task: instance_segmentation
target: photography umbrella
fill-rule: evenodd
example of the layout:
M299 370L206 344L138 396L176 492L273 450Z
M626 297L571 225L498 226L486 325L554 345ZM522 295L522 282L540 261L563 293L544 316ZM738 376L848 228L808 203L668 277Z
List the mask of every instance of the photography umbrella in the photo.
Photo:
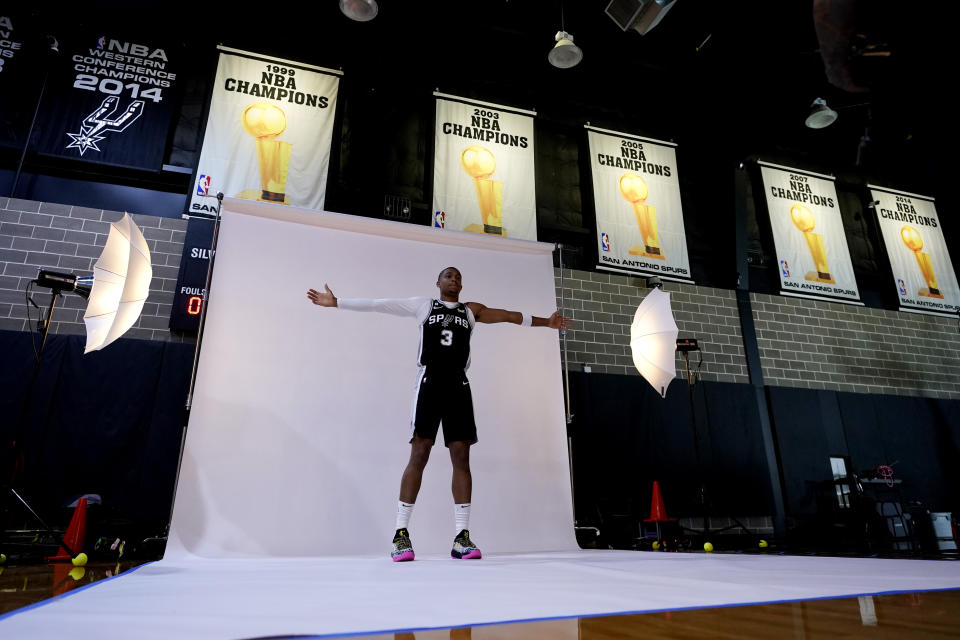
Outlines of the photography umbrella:
M669 294L658 288L653 288L636 310L631 329L631 347L634 364L642 376L664 397L667 388L676 375L675 360L676 341L679 331L672 312Z

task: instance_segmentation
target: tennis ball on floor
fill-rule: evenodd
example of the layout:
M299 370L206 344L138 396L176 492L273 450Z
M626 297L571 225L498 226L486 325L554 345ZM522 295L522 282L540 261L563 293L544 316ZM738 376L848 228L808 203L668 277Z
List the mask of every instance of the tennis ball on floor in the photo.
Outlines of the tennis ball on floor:
M768 546L768 544L766 540L760 540L759 543L759 547L762 548L767 548Z
M74 566L81 567L85 566L87 564L88 558L85 553L82 552L72 559L72 563Z
M652 549L656 551L660 549L661 545L659 541L654 541L652 544Z
M712 552L714 548L712 544L713 543L707 542L705 543L704 543L703 547L706 552Z

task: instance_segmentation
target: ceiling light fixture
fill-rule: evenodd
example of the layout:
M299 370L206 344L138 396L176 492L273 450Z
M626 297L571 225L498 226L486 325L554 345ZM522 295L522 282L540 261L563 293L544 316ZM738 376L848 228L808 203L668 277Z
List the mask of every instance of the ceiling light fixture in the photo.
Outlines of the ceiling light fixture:
M837 120L838 116L837 112L830 108L822 98L816 98L811 105L811 110L805 121L805 125L809 128L816 129L821 129L827 127Z
M350 19L361 22L366 22L375 18L378 13L378 5L376 0L339 0L339 4L341 12Z
M573 43L574 37L565 31L563 2L561 0L561 29L556 33L555 38L556 43L548 54L548 61L552 66L563 69L575 66L583 59L583 51Z

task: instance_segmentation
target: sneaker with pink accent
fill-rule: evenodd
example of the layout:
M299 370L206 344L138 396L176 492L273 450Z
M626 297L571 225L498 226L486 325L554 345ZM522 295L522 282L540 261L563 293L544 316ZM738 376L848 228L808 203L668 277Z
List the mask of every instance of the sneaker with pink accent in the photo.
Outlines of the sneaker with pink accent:
M408 531L405 527L397 530L393 542L393 549L391 555L393 562L402 562L414 560L414 553Z
M478 559L482 558L482 553L470 539L468 530L464 529L456 536L453 545L451 556L456 559Z

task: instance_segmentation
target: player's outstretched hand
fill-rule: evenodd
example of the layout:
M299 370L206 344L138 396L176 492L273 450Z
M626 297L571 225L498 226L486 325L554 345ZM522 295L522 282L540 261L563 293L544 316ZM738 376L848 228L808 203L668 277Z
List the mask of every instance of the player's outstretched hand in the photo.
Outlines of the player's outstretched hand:
M324 292L320 292L314 289L308 289L307 296L313 303L313 304L325 307L337 307L337 299L327 284L324 284Z
M548 319L548 325L550 328L565 331L572 327L572 319L566 316L561 316L558 309Z

